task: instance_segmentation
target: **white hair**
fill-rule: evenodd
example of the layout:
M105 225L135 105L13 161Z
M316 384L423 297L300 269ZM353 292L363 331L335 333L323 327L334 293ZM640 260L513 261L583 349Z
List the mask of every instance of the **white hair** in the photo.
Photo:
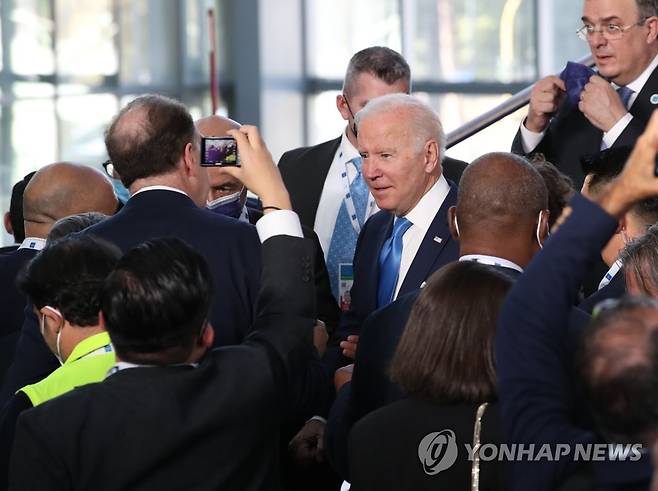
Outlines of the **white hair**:
M355 115L355 124L357 129L364 120L369 118L400 109L409 111L410 115L409 125L411 126L419 151L429 139L434 139L439 147L441 162L445 156L446 138L442 125L438 116L434 110L424 102L410 95L401 93L385 95L371 100Z

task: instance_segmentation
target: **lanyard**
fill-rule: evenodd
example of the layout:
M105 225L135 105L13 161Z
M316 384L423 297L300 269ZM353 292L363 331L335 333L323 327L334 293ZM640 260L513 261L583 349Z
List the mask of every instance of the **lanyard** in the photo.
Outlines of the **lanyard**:
M350 187L348 175L348 164L352 164L357 172L357 177L361 172L352 161L354 160L350 160L344 163L345 169L341 174L341 178L344 189L344 201L346 206L346 210L353 228L357 235L361 232L361 223L359 222ZM375 204L374 200L368 200L369 202L363 217L363 221L365 222L365 218L368 216Z

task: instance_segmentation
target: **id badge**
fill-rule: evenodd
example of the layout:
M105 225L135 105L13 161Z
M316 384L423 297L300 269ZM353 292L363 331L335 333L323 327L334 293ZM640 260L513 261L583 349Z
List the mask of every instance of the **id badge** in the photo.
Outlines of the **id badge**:
M353 283L353 267L352 263L338 263L339 272L338 276L339 304L342 312L349 310L351 303L351 294L350 294Z

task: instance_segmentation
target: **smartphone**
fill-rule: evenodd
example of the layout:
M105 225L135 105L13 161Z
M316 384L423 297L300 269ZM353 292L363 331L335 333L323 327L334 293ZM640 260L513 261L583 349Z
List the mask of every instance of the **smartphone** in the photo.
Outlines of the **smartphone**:
M203 137L201 144L201 166L240 166L238 156L238 152L236 140L231 137Z

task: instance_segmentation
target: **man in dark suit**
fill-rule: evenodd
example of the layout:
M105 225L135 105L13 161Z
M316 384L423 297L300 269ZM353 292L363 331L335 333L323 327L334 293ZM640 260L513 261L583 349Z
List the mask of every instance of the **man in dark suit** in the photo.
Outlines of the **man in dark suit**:
M260 246L255 228L248 224L214 214L204 209L208 191L207 173L200 165L200 137L186 108L178 102L161 96L149 95L139 97L123 107L106 132L106 147L115 169L132 196L119 213L84 232L93 234L109 241L125 251L149 239L170 236L182 239L201 253L209 264L215 283L210 319L217 328L216 345L234 344L242 341L252 323L260 273ZM6 397L23 386L40 379L36 374L39 364L27 362L35 357L27 353L45 350L35 319L23 328L23 336L33 341L24 347L18 344L16 363L20 364L21 380L6 379L1 396ZM46 352L43 359L52 360L52 356Z
M0 256L0 286L3 300L0 304L0 380L2 380L14 358L14 349L18 349L21 356L11 369L9 378L13 378L20 368L18 365L41 367L36 377L42 378L59 365L42 340L37 328L33 341L37 349L32 352L36 358L26 355L22 348L26 335L21 328L24 322L26 301L24 296L15 285L16 276L25 263L44 247L47 234L58 219L84 212L95 211L111 215L116 208L117 200L109 180L99 171L87 166L68 163L55 163L43 167L31 179L24 190L22 202L23 229L26 236L17 250ZM18 382L6 393L7 397L31 380L22 383ZM7 398L3 396L0 400L0 406ZM41 359L45 362L41 365L36 359Z
M544 181L536 169L522 157L504 153L492 153L476 159L464 172L458 193L456 205L450 208L450 229L454 240L459 241L460 261L477 261L494 267L514 278L518 277L548 236L548 195ZM347 459L347 437L352 426L365 415L404 396L400 390L389 378L389 365L419 291L413 291L370 315L363 324L358 342L352 379L342 387L332 408L327 428L327 454L343 477L348 478ZM506 186L510 182L518 183L512 188Z
M556 489L584 466L582 459L574 458L575 444L630 442L651 446L655 444L656 418L655 369L655 345L656 305L628 309L612 324L615 309L601 315L587 328L589 316L573 306L583 278L601 250L617 229L619 219L637 202L658 195L658 181L655 176L655 159L657 150L658 114L650 119L645 133L638 138L636 147L621 174L596 203L578 195L572 201L570 215L510 291L498 321L496 337L496 356L501 415L509 440L521 444L569 444L569 452L556 459L514 462L512 489ZM633 458L615 462L614 451L609 458L594 459L588 472L594 481L587 489L646 489L652 473L648 453L635 453ZM643 283L642 273L635 270L630 275L629 293L640 293L630 286Z
M606 299L615 298L621 298L625 293L625 284L620 253L629 243L644 235L649 227L658 221L658 198L652 197L637 203L626 213L621 217L617 231L601 251L601 257L608 269L604 275L600 274L597 280L598 290L588 297L579 306L584 310L591 313L596 304ZM620 146L598 153L588 164L589 170L588 175L582 190L583 194L593 199L600 199L603 194L608 192L609 185L621 172L631 152L631 147Z
M407 94L390 94L370 101L356 116L359 152L363 158L363 176L369 189L381 210L370 218L360 233L355 253L350 308L342 315L338 330L331 338L323 362L330 379L337 368L350 363L341 350L349 353L363 322L370 313L385 306L398 297L418 289L432 272L458 257L457 245L450 235L447 218L448 208L456 203L457 187L442 176L441 163L445 139L441 124L435 112L426 104ZM309 422L299 437L317 448L323 432L323 418L328 414L328 408L321 408L318 417Z
M22 179L14 184L11 195L9 209L4 216L4 225L6 232L14 237L14 245L6 246L0 248L0 254L17 250L25 238L25 233L23 221L23 199L25 188L35 173L35 171L29 173Z
M288 390L309 355L314 306L312 244L301 238L301 230L278 172L255 127L244 127L236 133L244 168L233 169L243 182L262 197L266 205L264 217L257 226L263 245L263 278L253 330L242 345L207 352L213 345L214 328L208 320L210 311L212 275L202 256L178 239L155 239L128 252L108 279L101 297L101 318L112 339L118 362L104 382L80 388L20 416L10 472L10 489L86 489L97 486L112 489L141 487L151 489L278 489L277 452L278 425L286 411ZM72 433L83 436L71 440Z
M568 83L556 76L549 76L537 82L532 90L528 114L515 138L512 148L517 153L541 152L561 170L571 177L578 188L583 183L584 175L580 167L580 157L596 153L602 149L620 145L632 145L643 130L652 112L658 105L658 41L658 11L655 2L641 2L637 0L626 0L619 2L600 2L585 0L583 12L583 27L577 32L588 43L599 73L591 77L579 96L575 88L569 98L565 97Z
M360 172L361 163L357 149L357 138L354 125L354 115L371 100L382 95L394 93L409 93L411 85L409 65L400 54L388 48L376 46L356 52L349 62L344 79L342 93L336 97L336 106L341 116L347 123L345 130L339 138L310 147L298 148L285 153L278 162L285 183L291 195L293 207L299 214L303 225L313 228L318 235L325 255L334 295L344 309L348 308L346 289L340 286L340 265L351 265L358 235L366 220L377 211L375 200L367 191ZM457 184L466 163L445 157L443 161L443 173ZM353 213L356 217L351 222L349 218Z
M246 206L247 191L243 184L237 179L221 171L221 167L207 167L210 188L207 200L206 207L213 212L254 224L262 217L262 211ZM302 225L303 235L316 243L315 271L318 317L316 318L323 322L328 332L332 333L336 328L340 314L336 301L332 295L324 257L317 235L311 228ZM212 115L195 121L195 125L202 136L211 137L225 137L230 129L237 129L242 125L224 116ZM322 338L322 332L317 334Z

